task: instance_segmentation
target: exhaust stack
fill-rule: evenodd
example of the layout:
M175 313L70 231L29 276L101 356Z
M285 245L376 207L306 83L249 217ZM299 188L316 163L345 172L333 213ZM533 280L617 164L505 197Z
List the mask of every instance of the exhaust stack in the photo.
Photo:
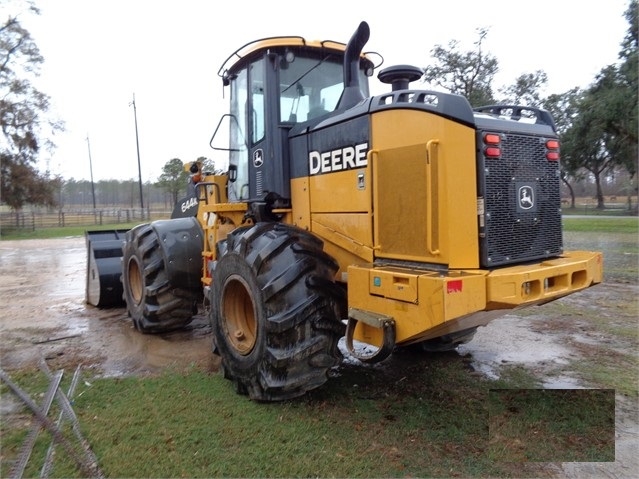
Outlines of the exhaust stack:
M338 104L338 109L344 109L349 108L355 105L365 98L360 88L359 73L359 59L364 47L368 40L370 35L370 28L366 21L362 21L358 28L349 41L346 48L344 59L344 90Z

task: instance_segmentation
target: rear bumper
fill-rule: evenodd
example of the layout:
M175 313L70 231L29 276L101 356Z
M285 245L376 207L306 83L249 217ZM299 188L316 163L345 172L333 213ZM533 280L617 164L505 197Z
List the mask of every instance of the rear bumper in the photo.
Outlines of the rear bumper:
M550 301L601 282L603 277L603 258L601 252L577 251L564 253L562 257L531 265L509 267L492 271L487 277L487 309L496 309L517 307L531 303L538 304Z
M393 321L396 329L396 343L403 344L428 339L476 326L484 325L496 318L516 309L546 303L589 287L602 281L603 273L603 260L600 252L572 251L554 259L532 264L514 266L491 270L451 270L444 272L434 272L394 267L382 267L370 265L348 267L348 292L349 308ZM372 323L366 324L362 322L355 331L354 338L375 345L379 334Z

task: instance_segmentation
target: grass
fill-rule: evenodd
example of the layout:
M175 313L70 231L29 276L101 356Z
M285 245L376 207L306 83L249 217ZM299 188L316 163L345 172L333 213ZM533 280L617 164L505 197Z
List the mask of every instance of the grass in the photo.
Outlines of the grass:
M499 374L499 378L493 381L492 388L511 389L530 389L539 388L542 386L542 382L528 371L524 366L517 364L504 364L500 369Z
M14 229L2 232L2 240L42 239L48 239L64 237L84 236L86 231L99 231L121 229L129 229L140 223L125 223L123 224L97 225L60 227L42 228L31 230L18 230Z
M617 390L618 394L628 397L635 401L639 396L639 330L637 326L637 314L639 310L639 302L632 288L624 284L636 285L638 280L637 271L637 239L633 246L629 245L627 250L631 252L632 261L623 262L623 253L609 250L604 251L604 275L610 284L607 289L596 285L586 298L581 294L570 295L548 304L543 305L543 314L534 307L517 313L522 316L538 316L534 321L535 329L544 334L562 334L567 331L575 331L573 335L565 339L566 343L575 353L567 363L558 365L553 375L575 377L591 387ZM586 234L593 241L598 241L608 235ZM622 287L628 294L618 292ZM615 269L611 271L610 265L615 265Z
M639 218L632 217L624 218L564 218L564 245L567 250L586 250L603 252L604 264L604 281L610 281L628 283L636 283L639 276Z
M11 421L4 421L0 427L0 436L2 440L2 447L0 454L0 477L8 477L11 470L8 458L17 457L28 435L37 423L32 411L24 405L18 414L11 415ZM25 370L11 373L11 380L40 407L50 383L49 379L40 371ZM41 467L53 437L42 428L33 447L31 458L38 458L37 464L32 460L28 463L23 477L34 477L39 476ZM58 454L55 460L57 477L76 477L80 469L73 460L58 447ZM54 400L47 416L54 424L61 412L58 402ZM7 396L11 394L10 390L4 383L0 383L0 393L3 398L2 402L6 405ZM59 388L66 392L71 381L71 376L64 376ZM70 424L68 422L60 427L65 438L71 438Z
M503 460L525 462L615 462L615 391L611 389L605 390L543 390L523 389L521 390L492 390L489 396L490 434L488 455L495 461Z
M219 375L196 370L185 373L169 370L155 377L91 378L79 388L74 403L85 436L91 444L106 477L393 477L408 476L431 477L534 477L534 471L526 473L508 463L495 461L488 457L488 398L493 382L482 379L470 370L463 359L455 355L436 355L402 353L392 360L399 363L390 368L343 365L325 386L295 401L260 404L236 394L231 384ZM6 430L3 423L2 477L7 475L9 462L25 434L18 429ZM38 475L46 442L36 448L24 477ZM52 477L81 477L69 460L58 465L57 459ZM21 374L16 381L39 383L31 391L46 390L36 372ZM398 367L406 376L396 377Z
M521 367L506 368L499 381L487 380L470 369L466 359L455 354L428 354L402 350L380 366L342 364L326 385L297 400L278 403L256 403L236 394L230 382L218 375L195 369L184 372L169 369L156 376L112 378L83 378L73 401L82 429L99 460L99 467L107 477L538 477L539 467L521 462L546 461L614 461L614 390L563 390L565 396L538 389L538 379ZM26 429L1 425L3 441L1 477L7 476L9 466L26 434ZM33 394L47 389L40 372L26 371L13 378ZM74 464L59 451L51 477L83 477ZM43 433L25 473L25 477L37 476L49 439Z
M635 206L633 210L629 210L625 204L623 207L615 207L607 206L603 209L598 209L594 206L582 205L575 208L562 208L562 215L570 217L571 216L588 216L595 217L599 216L610 217L620 217L636 215L637 211ZM636 201L633 201L633 205L636 205Z
M594 301L595 309L585 309L579 301L573 302L567 297L547 305L549 319L543 327L565 330L567 326L566 321L573 321L577 316L581 323L580 328L582 332L586 332L599 337L614 337L618 341L626 341L628 348L639 345L639 330L634 320L636 320L638 302L636 298L628 297L614 305L612 309L614 317L611 317L610 313L602 314L601 310L610 305L606 304L609 298L604 296ZM535 312L534 308L522 313Z
M639 233L639 217L611 217L601 218L597 217L579 218L572 218L568 216L563 218L563 230L569 232L605 232L622 234L627 233L635 235Z

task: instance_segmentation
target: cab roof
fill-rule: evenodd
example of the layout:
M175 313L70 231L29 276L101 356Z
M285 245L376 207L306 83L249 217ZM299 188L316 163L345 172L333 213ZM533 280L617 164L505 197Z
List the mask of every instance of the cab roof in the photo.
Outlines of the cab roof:
M324 50L328 49L344 53L347 45L343 43L330 40L321 41L317 40L310 41L300 36L281 36L279 37L268 37L252 41L240 47L225 60L218 71L218 76L224 78L225 74L232 69L235 64L246 57L256 52L270 48L277 47L307 47L313 49ZM381 55L374 52L363 52L361 56L371 62L374 68L378 68L383 62ZM378 56L381 60L377 66L370 56Z

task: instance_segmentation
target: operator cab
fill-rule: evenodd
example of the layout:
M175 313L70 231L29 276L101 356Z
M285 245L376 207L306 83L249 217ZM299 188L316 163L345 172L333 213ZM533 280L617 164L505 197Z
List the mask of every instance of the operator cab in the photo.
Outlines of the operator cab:
M346 45L332 41L309 42L300 37L277 37L259 40L244 46L229 57L218 73L222 77L224 85L230 87L230 110L222 118L211 140L212 149L229 151L229 170L228 197L230 202L272 202L276 198L278 207L290 206L290 187L288 133L295 125L306 124L310 129L331 113L345 107L339 103L345 92L345 76L353 75L345 68ZM374 67L369 59L358 53L356 82L363 99L369 96L367 76L372 75ZM223 122L228 129L230 144L226 145L214 144L215 137Z

